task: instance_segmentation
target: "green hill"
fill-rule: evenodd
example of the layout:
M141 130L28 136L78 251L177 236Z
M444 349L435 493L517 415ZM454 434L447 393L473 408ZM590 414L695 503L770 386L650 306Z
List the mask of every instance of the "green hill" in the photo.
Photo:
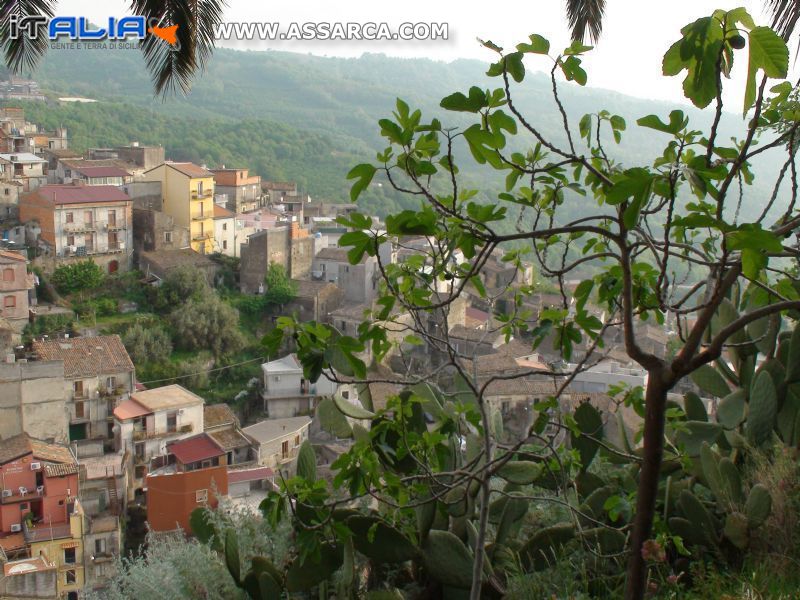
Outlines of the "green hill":
M344 177L351 165L373 156L382 146L376 120L390 113L398 96L423 109L425 115L444 117L445 124L467 124L465 116L445 113L438 106L441 97L474 84L495 88L498 82L485 76L486 64L471 59L446 63L423 59L400 59L372 53L355 59L322 57L272 51L259 52L218 49L188 96L156 100L141 57L137 51L72 50L50 51L33 77L53 96L80 95L101 100L97 104L28 106L32 119L49 126L60 122L70 127L73 145L80 148L136 140L145 143L163 143L169 157L215 165L246 166L269 179L296 179L309 194L344 201L349 187ZM653 113L665 116L674 105L634 98L609 91L564 84L560 95L574 125L584 113L606 109L627 119L629 125L622 144L610 149L615 157L630 165L659 153L667 137L635 126L635 118ZM516 102L548 138L563 141L562 123L551 98L549 77L533 71L516 91ZM762 204L778 166L769 163L757 165L760 176L744 204L745 210ZM396 209L399 198L385 188L372 187L364 200L368 209L380 214ZM742 132L741 118L725 113L720 140ZM709 125L711 115L683 106L699 129ZM472 184L487 187L483 172L468 167L463 173Z

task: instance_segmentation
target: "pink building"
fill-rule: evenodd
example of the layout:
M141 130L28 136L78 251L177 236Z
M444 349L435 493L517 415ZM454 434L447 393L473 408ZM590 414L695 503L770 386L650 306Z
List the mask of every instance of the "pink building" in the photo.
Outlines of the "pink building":
M35 529L37 525L47 527L69 524L69 505L78 495L78 464L70 449L66 446L35 439L23 433L0 441L0 485L2 489L0 501L0 538Z

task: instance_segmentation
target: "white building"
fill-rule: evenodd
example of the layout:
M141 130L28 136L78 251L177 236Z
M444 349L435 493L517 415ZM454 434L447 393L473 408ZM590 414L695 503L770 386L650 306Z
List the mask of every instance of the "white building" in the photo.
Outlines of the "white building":
M629 387L641 386L646 387L648 379L648 372L643 369L626 367L616 361L603 361L586 370L576 374L570 385L571 390L575 392L595 392L606 393L611 385L624 384ZM577 364L566 364L565 372L571 372L577 368Z
M253 447L259 464L274 469L285 469L291 473L295 472L295 462L300 445L308 438L309 427L312 419L307 416L276 419L268 419L244 428L243 432L253 441Z
M179 385L172 385L133 393L130 398L119 404L114 411L115 448L119 453L129 452L134 466L132 481L134 487L141 487L147 472L148 464L153 457L166 455L166 446L170 442L204 432L204 399Z
M293 417L303 414L313 414L318 397L330 396L337 390L338 384L329 380L323 375L314 383L309 382L304 376L302 366L294 353L282 358L262 364L264 390L262 394L264 401L264 409L271 419Z
M237 240L238 226L239 222L236 218L236 214L225 208L215 204L213 208L214 232L214 250L226 255L235 257L239 255Z

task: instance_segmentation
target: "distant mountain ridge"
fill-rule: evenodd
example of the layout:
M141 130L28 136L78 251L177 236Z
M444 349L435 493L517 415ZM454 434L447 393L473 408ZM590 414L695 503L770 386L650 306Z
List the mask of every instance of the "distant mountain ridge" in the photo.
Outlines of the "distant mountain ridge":
M134 105L131 114L143 119L151 114L160 128L168 128L170 120L177 119L183 129L192 130L186 123L200 120L213 123L214 136L224 135L224 122L231 122L230 134L244 134L254 129L264 132L274 126L290 132L294 146L306 139L326 150L314 154L326 179L339 172L340 181L321 184L321 178L310 172L300 178L310 192L344 199L348 188L344 175L353 163L374 158L374 151L383 148L376 120L392 113L397 96L422 109L424 117L439 116L445 124L465 125L468 117L443 111L438 105L441 98L455 91L466 91L470 86L497 87L499 82L484 75L488 64L467 59L446 63L425 59L405 59L370 53L358 58L333 58L274 51L242 51L217 48L204 73L199 74L189 96L154 100L150 81L138 50L51 50L33 76L44 91L60 96L85 96L108 102ZM609 91L563 84L559 93L575 128L582 114L605 109L625 117L629 125L621 145L608 144L613 155L626 164L640 164L644 158L657 156L668 140L665 135L635 126L635 119L653 113L665 117L675 106L670 103L638 99ZM523 84L514 88L516 102L548 138L564 142L561 119L552 100L549 77L541 73L530 71ZM296 176L299 169L285 161L297 160L296 153L285 151L263 160L252 160L243 166L267 170L261 175L276 178ZM180 159L211 160L222 153L197 146L196 136L189 133L187 139L164 140L168 154ZM740 117L725 113L719 139L742 134L744 125ZM392 209L398 198L384 189L371 195L380 214ZM52 109L53 114L93 112L113 119L113 112L99 110L103 102L88 106ZM710 123L711 115L681 105L696 128L703 129ZM768 163L759 166L765 187L778 167ZM232 144L211 138L200 145L217 146L220 151ZM90 145L94 133L87 127L87 140L73 138L77 146ZM247 148L239 148L230 158L248 161ZM756 197L769 192L757 182ZM315 168L313 162L301 161L305 170ZM155 131L141 135L142 140L155 137ZM281 141L266 133L271 145Z

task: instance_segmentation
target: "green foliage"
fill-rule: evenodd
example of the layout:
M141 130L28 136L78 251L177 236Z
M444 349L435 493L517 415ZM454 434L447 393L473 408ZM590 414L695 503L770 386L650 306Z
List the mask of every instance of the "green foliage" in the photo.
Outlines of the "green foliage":
M297 283L291 280L282 265L273 262L268 266L265 278L265 286L264 301L268 307L275 306L282 306L292 301L297 296Z
M201 301L213 292L203 272L195 267L187 265L180 265L168 273L160 285L155 290L155 296L153 303L156 309L162 312L170 311L190 301Z
M61 294L70 294L95 289L99 287L104 281L105 275L102 269L93 260L89 259L68 264L57 267L53 273L51 279L52 283Z
M167 361L172 351L172 343L169 334L162 328L158 326L145 326L139 323L135 323L122 335L122 340L128 353L135 365L139 365L148 362L160 362Z
M169 318L174 334L174 340L178 348L189 350L208 350L217 358L236 353L244 346L244 338L239 329L239 320L237 311L214 295L199 299L194 298L174 309Z

